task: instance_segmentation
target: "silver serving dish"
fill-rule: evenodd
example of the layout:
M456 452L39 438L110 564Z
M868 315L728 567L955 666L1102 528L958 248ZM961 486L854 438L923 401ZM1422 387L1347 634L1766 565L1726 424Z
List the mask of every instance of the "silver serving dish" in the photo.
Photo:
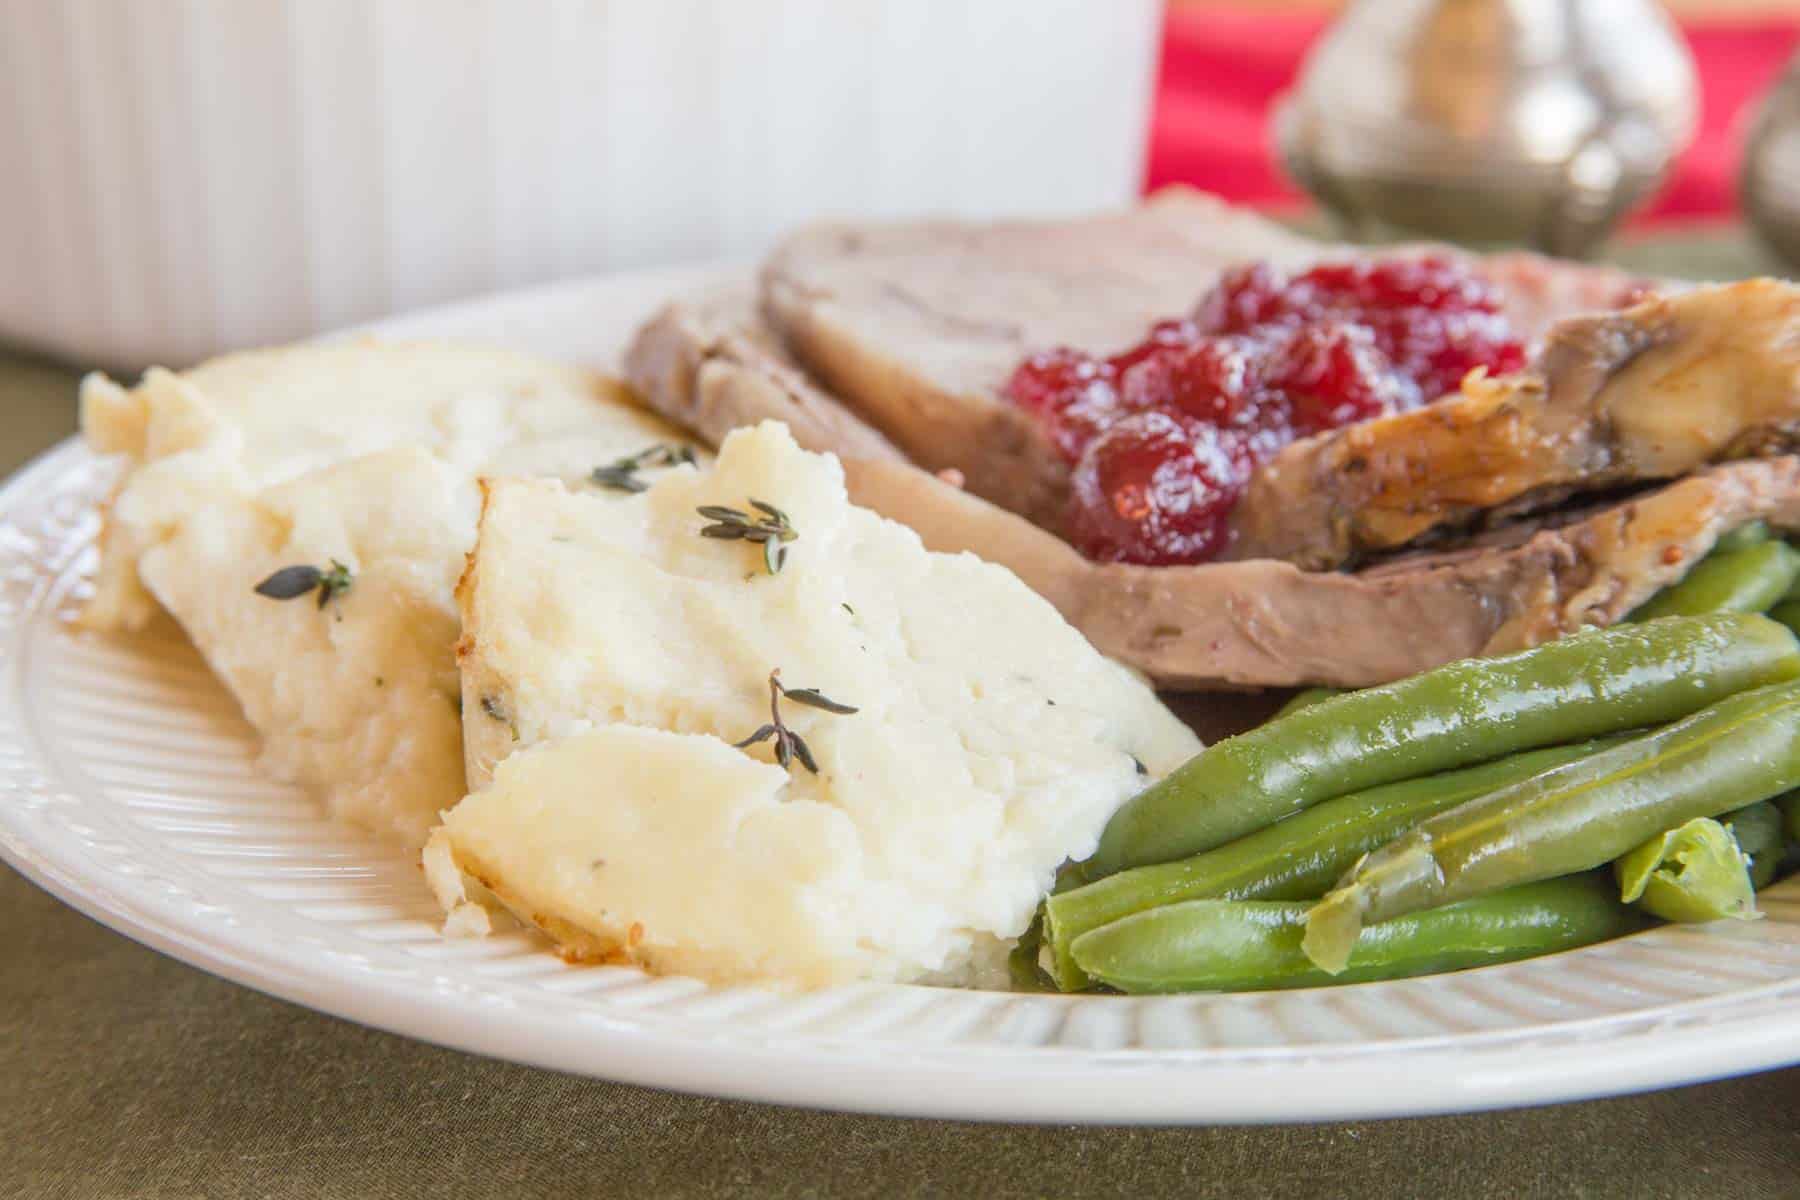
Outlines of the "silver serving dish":
M1740 199L1749 219L1764 241L1791 266L1800 267L1800 56L1795 57L1762 104L1754 122L1740 176Z
M1691 136L1697 113L1696 77L1689 53L1661 7L1650 0L1358 0L1321 40L1277 115L1276 139L1287 170L1356 236L1421 235L1474 244L1527 243L1556 254L1579 255L1591 249L1629 209L1650 193Z

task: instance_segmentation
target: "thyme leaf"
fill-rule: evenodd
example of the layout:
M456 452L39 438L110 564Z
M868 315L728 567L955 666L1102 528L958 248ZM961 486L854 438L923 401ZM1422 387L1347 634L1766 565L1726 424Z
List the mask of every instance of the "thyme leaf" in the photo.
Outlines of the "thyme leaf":
M272 599L283 600L294 599L309 593L318 587L323 575L318 567L310 565L294 565L277 570L253 587L256 593Z
M791 734L789 740L793 754L807 769L811 773L818 774L818 767L804 739L799 734Z
M780 700L785 698L803 705L839 715L855 714L858 708L829 699L815 688L787 689L780 682L778 668L770 672L769 681L771 722L761 726L748 737L733 745L737 748L746 748L774 738L774 757L780 766L791 771L795 759L812 774L819 774L819 769L812 751L804 739L786 726L780 710Z
M590 481L597 485L629 493L640 493L648 489L649 484L638 477L637 472L643 468L670 466L681 464L694 465L698 461L691 446L668 443L657 443L635 454L623 457L609 464L594 468L590 475Z
M298 564L278 569L253 587L254 592L270 599L285 600L296 599L316 591L318 595L318 606L321 610L335 597L349 590L353 581L353 574L349 567L334 558L326 569L308 564Z
M604 487L629 493L640 493L648 489L648 484L637 477L629 467L612 465L593 469L590 477L591 482Z
M349 568L334 558L331 562L331 568L323 573L319 585L318 608L323 609L331 599L349 590L352 583L352 574Z
M760 743L775 735L776 727L771 724L765 724L757 729L751 736L733 744L735 748L743 748Z
M702 537L720 540L743 540L763 546L764 567L770 575L779 574L789 556L786 544L800 537L787 515L780 509L764 501L750 497L749 504L761 515L756 517L736 508L722 505L699 506L695 511L711 523L701 528L699 532Z
M858 708L829 699L816 689L807 688L803 689L783 689L784 696L788 700L836 714L847 715L859 712Z

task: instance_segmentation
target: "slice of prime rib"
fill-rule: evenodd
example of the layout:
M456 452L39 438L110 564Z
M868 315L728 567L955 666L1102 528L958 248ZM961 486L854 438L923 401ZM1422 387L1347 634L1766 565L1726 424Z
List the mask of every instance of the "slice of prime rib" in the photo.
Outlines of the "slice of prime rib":
M1052 535L915 469L892 463L846 463L854 500L912 525L931 549L970 552L1008 567L1052 603L1102 651L1143 671L1162 688L1195 690L1316 684L1361 687L1398 679L1454 660L1527 648L1588 626L1611 624L1679 577L1726 532L1759 517L1782 529L1800 529L1800 458L1790 456L1725 464L1604 506L1513 523L1457 550L1404 557L1353 573L1308 571L1281 561L1259 560L1176 567L1092 563Z
M1780 457L1730 463L1630 496L1509 522L1471 537L1458 549L1398 556L1356 572L1306 570L1275 559L1160 568L1092 563L1045 530L915 467L895 452L860 453L858 447L886 446L882 439L769 345L747 355L744 342L691 336L735 315L744 298L725 296L709 309L674 305L644 327L627 358L627 374L658 409L714 442L735 426L800 414L808 446L841 454L854 501L910 525L935 551L968 551L1012 569L1103 651L1141 670L1163 688L1196 690L1327 684L1359 687L1403 677L1460 658L1525 648L1589 625L1611 624L1679 577L1726 532L1759 517L1785 529L1800 529L1800 458ZM670 383L665 364L685 362L688 382Z
M960 470L970 491L1054 530L1066 510L1069 469L1033 419L1006 401L1001 390L1013 370L1032 352L1059 346L1109 353L1139 342L1155 321L1188 312L1228 266L1259 259L1289 270L1358 251L1308 239L1204 194L1179 189L1162 192L1137 209L1070 221L978 224L944 221L889 225L819 225L795 234L775 250L761 270L761 311L798 364L922 467ZM1517 254L1479 260L1478 267L1499 285L1516 329L1533 338L1556 316L1612 306L1639 282L1621 272Z
M626 354L626 373L634 387L670 419L701 435L715 448L731 429L766 419L782 420L802 448L851 460L909 461L887 438L853 414L835 398L820 391L790 358L773 334L757 319L754 287L743 280L696 299L667 305L640 328Z
M1651 298L1628 309L1567 320L1556 325L1531 368L1514 376L1466 381L1462 394L1416 410L1361 423L1289 445L1256 472L1235 514L1231 559L1277 558L1316 570L1330 568L1491 519L1553 505L1572 494L1678 477L1712 462L1800 450L1800 287L1764 279Z

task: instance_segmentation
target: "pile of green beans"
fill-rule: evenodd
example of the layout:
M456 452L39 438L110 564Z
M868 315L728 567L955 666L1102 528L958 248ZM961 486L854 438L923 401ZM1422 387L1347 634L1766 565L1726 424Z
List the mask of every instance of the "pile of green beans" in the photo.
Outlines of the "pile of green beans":
M1305 903L1193 900L1144 911L1082 935L1074 941L1072 955L1084 973L1122 991L1134 993L1257 990L1391 979L1511 961L1589 944L1640 929L1649 922L1619 901L1616 888L1602 875L1584 875L1527 885L1495 895L1406 916L1372 928L1359 943L1348 967L1334 977L1310 962L1301 948L1307 909Z
M1800 680L1791 680L1735 695L1671 725L1443 812L1370 855L1308 913L1305 948L1309 958L1329 972L1343 969L1362 926L1516 885L1601 867L1662 832L1696 818L1717 816L1800 787Z
M1043 935L1051 947L1049 971L1058 988L1073 990L1087 982L1071 954L1074 941L1088 932L1136 913L1190 900L1315 900L1363 856L1437 813L1590 753L1608 743L1599 741L1527 752L1475 767L1387 785L1340 797L1218 848L1186 859L1123 871L1085 886L1051 895L1044 905Z
M1800 837L1800 645L1788 625L1758 614L1790 603L1800 616L1800 555L1759 525L1740 530L1625 624L1581 633L1506 657L1458 662L1397 683L1348 693L1308 688L1263 726L1215 744L1122 807L1106 829L1094 857L1063 875L1021 955L1064 991L1100 984L1134 993L1309 986L1448 970L1569 948L1634 930L1650 920L1742 915Z
M1127 868L1178 859L1220 846L1335 796L1490 760L1513 753L1672 721L1735 693L1800 674L1793 633L1763 617L1721 613L1592 629L1509 656L1461 661L1398 682L1325 699L1210 747L1121 807L1106 827L1085 873L1090 880Z

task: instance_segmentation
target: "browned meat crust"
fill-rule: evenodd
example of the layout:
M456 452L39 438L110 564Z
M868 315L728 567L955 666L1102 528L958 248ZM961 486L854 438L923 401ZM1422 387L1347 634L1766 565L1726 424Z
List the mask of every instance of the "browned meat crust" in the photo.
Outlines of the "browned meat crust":
M1448 504L1468 490L1461 514L1368 546L1398 547L1438 528L1452 529L1466 549L1387 560L1358 574L1306 571L1268 559L1169 569L1094 564L1006 508L1053 527L1062 512L1063 469L1027 421L996 395L1000 382L1029 348L1064 343L1103 349L1133 341L1152 319L1186 308L1220 266L1250 256L1304 262L1329 251L1191 193L1165 198L1137 212L1073 223L970 226L942 223L871 230L830 227L799 234L772 258L763 276L763 323L745 290L666 310L641 331L628 359L630 377L658 410L716 442L730 428L769 417L789 421L803 445L843 457L856 500L915 527L934 549L968 550L1012 568L1103 649L1170 687L1223 688L1384 682L1467 655L1505 651L1617 618L1679 575L1725 531L1755 516L1800 525L1800 466L1790 457L1730 465L1570 517L1517 519L1567 496L1542 454L1521 412L1556 392L1579 414L1561 461L1603 476L1623 432L1642 473L1657 462L1651 443L1687 445L1712 435L1669 426L1670 406L1636 405L1630 428L1592 421L1594 408L1645 362L1661 366L1631 384L1637 395L1685 399L1756 383L1757 372L1661 347L1704 344L1731 361L1745 343L1716 315L1691 339L1676 301L1568 325L1540 359L1545 377L1473 388L1470 397L1413 416L1463 473L1414 464L1394 472ZM1576 304L1611 304L1628 281L1616 273L1515 255L1485 263L1528 328ZM943 484L909 463L963 469L972 495ZM1310 501L1304 485L1275 494L1303 509ZM1505 528L1474 534L1466 527L1476 514ZM1307 481L1345 484L1324 467Z
M1800 527L1800 460L1785 458L1730 464L1566 521L1515 521L1463 549L1391 560L1357 574L1307 571L1269 560L1157 569L1089 563L1056 537L904 463L891 449L845 460L855 500L914 527L936 550L968 550L1013 569L1106 652L1143 670L1163 686L1185 688L1281 686L1311 683L1362 685L1404 676L1459 657L1525 647L1587 624L1608 624L1674 579L1723 532L1757 516ZM666 386L647 390L657 409L716 440L728 428L787 413L790 391L758 377L768 366L722 355L705 359L713 395L729 400L700 406L669 400L684 393ZM809 439L817 449L831 449L856 420L841 409ZM830 413L837 404L828 394L796 376L808 412ZM645 387L651 373L634 369L633 381ZM634 367L655 358L634 348Z
M1234 517L1233 559L1278 558L1312 570L1337 567L1364 555L1406 545L1436 531L1461 529L1491 510L1531 511L1571 494L1681 476L1709 463L1745 456L1787 453L1800 444L1800 288L1766 279L1658 297L1624 311L1574 319L1557 326L1532 370L1506 379L1470 381L1462 395L1412 412L1362 423L1289 446L1257 472Z
M1061 345L1106 353L1136 343L1154 321L1188 311L1225 268L1259 259L1291 269L1352 251L1315 242L1207 195L1173 188L1136 209L1070 221L979 224L944 221L882 226L816 225L779 245L761 272L761 303L774 335L807 371L922 467L961 470L971 491L1052 530L1060 527L1066 506L1069 470L1033 420L999 395L1011 371L1031 352ZM1500 286L1515 326L1533 339L1558 315L1614 305L1633 281L1620 272L1513 253L1481 261L1481 268Z

